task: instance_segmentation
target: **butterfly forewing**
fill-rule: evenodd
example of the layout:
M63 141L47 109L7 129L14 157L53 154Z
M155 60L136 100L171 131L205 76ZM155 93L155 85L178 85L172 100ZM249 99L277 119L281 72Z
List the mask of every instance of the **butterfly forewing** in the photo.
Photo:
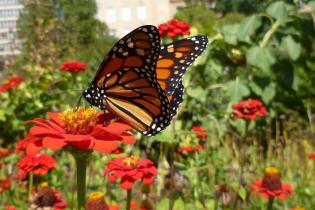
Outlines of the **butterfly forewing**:
M142 26L133 31L117 42L100 66L91 86L84 94L91 104L95 105L103 109L107 109L145 135L153 135L161 131L169 124L171 119L170 110L170 104L166 95L157 82L156 73L156 64L160 49L160 38L157 28L153 26Z

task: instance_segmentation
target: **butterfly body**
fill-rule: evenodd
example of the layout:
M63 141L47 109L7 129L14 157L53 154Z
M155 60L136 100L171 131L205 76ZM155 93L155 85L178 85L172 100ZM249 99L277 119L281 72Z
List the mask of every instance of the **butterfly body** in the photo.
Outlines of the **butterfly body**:
M147 25L136 29L117 42L101 64L97 73L90 87L82 93L83 95L90 104L98 107L103 110L108 110L143 134L149 136L157 134L168 125L175 114L179 105L183 99L183 92L184 88L181 82L182 76L188 66L194 61L194 56L190 56L192 44L196 41L186 41L177 46L171 45L160 48L160 37L156 27ZM202 47L204 49L206 45L205 36L198 39L203 40ZM193 50L195 54L200 55L202 51ZM178 48L177 53L172 53Z

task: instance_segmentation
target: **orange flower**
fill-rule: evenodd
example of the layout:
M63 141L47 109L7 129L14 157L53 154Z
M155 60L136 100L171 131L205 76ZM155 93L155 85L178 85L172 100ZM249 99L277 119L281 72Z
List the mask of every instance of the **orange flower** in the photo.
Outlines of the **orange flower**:
M290 210L306 210L303 208L298 206L294 208L290 208Z
M103 125L104 119L104 115L91 108L79 108L76 110L69 109L61 113L54 113L50 112L46 114L52 119L48 120L37 118L28 122L36 125L30 129L30 139L26 149L27 153L32 154L36 153L43 148L48 148L55 151L67 147L71 147L83 150L97 151L109 153L116 149L118 146L118 142L123 142L129 144L135 143L135 137L125 132L132 129L131 127L120 121L108 122L106 126ZM106 115L106 120L112 119L112 115Z
M281 180L279 172L276 168L272 167L269 167L265 169L265 173L263 179L255 182L251 185L251 187L257 194L267 198L274 197L276 197L280 199L285 199L287 195L292 195L293 193L291 185L283 183Z
M110 182L114 182L118 179L121 179L120 184L122 188L127 190L131 189L133 185L136 180L141 179L143 183L148 185L153 183L154 178L157 174L157 170L152 161L146 159L140 160L139 156L131 156L129 157L122 157L111 160L107 162L108 168L104 170L104 174L108 174Z
M85 71L87 69L87 65L84 63L77 61L69 61L71 62L66 62L62 64L61 63L60 70L63 71L67 71L74 72Z
M31 172L35 175L44 175L48 173L48 171L54 169L56 165L56 161L54 158L47 154L43 153L37 153L39 154L32 155L28 155L20 159L17 165L19 168L18 174L21 179L24 179Z

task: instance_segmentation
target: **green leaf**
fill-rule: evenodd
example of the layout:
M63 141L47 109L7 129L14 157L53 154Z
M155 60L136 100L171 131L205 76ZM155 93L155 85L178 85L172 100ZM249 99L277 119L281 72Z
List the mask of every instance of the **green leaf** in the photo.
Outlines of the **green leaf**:
M293 61L297 60L300 56L301 52L301 45L295 41L292 37L293 36L286 36L282 41L281 45L281 49L285 52L287 52L290 57Z
M288 17L288 13L287 8L285 3L281 1L277 1L268 6L267 11L267 13L279 21L283 23Z
M206 99L207 91L202 88L203 87L198 86L196 87L191 87L187 88L187 94L191 97L201 102L204 102Z
M165 198L163 199L157 204L156 209L168 209L169 203L169 199Z
M234 44L233 45L237 44L238 33L239 29L240 26L237 24L232 24L234 25L229 25L223 26L222 31L222 32L224 36L225 41L230 44Z
M242 41L250 42L250 36L256 32L256 30L260 27L261 23L261 19L257 15L253 15L241 21L238 32L238 39Z
M267 48L266 47L262 48L258 46L254 46L248 50L246 56L248 63L260 68L261 69L265 71L267 71L269 70L271 65L275 62L275 60L274 56L271 51Z
M228 86L228 95L230 96L231 100L232 103L240 100L244 97L249 95L250 93L248 87L242 84L237 80L235 81L229 82L227 86Z
M268 103L272 101L276 94L276 84L274 83L270 83L270 85L265 88L263 93L262 98L265 103Z
M310 1L310 3L309 1L307 5L310 6L314 11L315 9L315 1Z
M173 209L176 210L181 210L185 209L185 204L183 200L181 199L177 199L174 204L174 205Z
M247 193L245 188L243 187L242 186L239 190L239 193L238 191L240 198L241 196L242 200L245 200L246 198Z

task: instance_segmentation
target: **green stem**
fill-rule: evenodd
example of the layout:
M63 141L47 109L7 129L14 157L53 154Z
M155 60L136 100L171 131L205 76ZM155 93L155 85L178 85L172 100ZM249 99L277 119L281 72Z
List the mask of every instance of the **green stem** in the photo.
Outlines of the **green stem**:
M132 187L131 189L127 190L127 198L126 203L127 201L126 206L126 210L130 210L131 203L132 193Z
M85 209L86 197L86 172L87 162L88 158L85 156L75 155L76 164L77 172L77 194L78 210L83 209Z
M32 193L33 183L33 177L34 179L33 174L31 171L29 174L29 181L28 185L29 183L28 188L28 199L30 199Z
M280 21L277 21L273 23L271 27L264 36L262 42L260 43L260 47L263 48L266 46L269 40L278 28L280 25Z
M267 210L272 210L273 208L274 197L270 197L268 201L268 203Z

